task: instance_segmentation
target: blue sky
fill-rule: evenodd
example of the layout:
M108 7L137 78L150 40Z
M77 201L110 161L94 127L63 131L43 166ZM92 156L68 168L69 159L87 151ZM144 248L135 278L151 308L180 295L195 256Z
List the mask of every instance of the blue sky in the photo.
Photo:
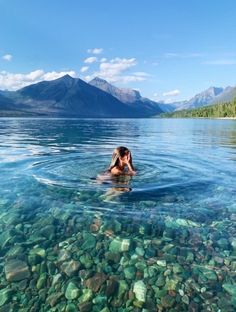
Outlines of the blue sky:
M236 1L232 0L148 0L144 1L78 0L44 0L36 1L0 0L0 89L14 90L23 86L43 80L55 79L67 73L88 81L97 75L120 87L139 89L142 95L156 100L175 101L190 98L199 92L211 86L236 86L236 41L235 37L236 29Z

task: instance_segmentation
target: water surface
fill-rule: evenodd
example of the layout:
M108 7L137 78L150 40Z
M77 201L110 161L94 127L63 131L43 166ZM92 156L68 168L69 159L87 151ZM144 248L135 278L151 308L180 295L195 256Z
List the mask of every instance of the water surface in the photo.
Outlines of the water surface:
M38 310L71 311L83 303L83 289L91 289L89 282L99 271L107 275L99 290L92 289L93 295L87 300L91 311L100 311L106 307L112 311L129 311L145 309L152 311L159 309L178 311L235 311L236 284L235 280L236 258L235 224L236 218L236 124L235 120L145 119L27 119L1 118L0 123L0 227L2 231L0 235L2 278L7 289L17 288L18 298L11 295L5 304L16 308L36 305ZM131 150L137 175L129 179L100 183L96 180L96 176L106 170L109 165L113 149L121 145L126 146ZM5 273L7 264L14 259L21 259L31 273L23 280L29 295L26 300L17 285L23 281L10 281ZM66 262L80 265L68 275L60 262L60 254L66 251L71 252ZM141 303L134 291L137 281L142 281L145 289L145 300ZM75 283L79 293L75 298L69 300L65 294L70 281ZM53 306L46 293L38 297L40 290L54 294L63 293ZM29 255L36 252L36 248L42 248L46 254L37 261L29 259ZM107 294L106 288L114 277L118 285L112 294ZM114 240L119 243L128 242L127 250L111 247ZM107 252L118 255L119 260L108 260ZM84 256L91 257L91 266L87 267L83 262ZM63 278L54 286L53 279L58 273ZM37 284L43 273L46 277L42 287ZM121 294L122 281L127 285L126 290ZM81 271L87 271L86 279L81 278ZM50 272L49 263L53 263L56 268ZM84 245L94 238L89 248ZM16 246L22 246L21 250L15 253ZM163 283L158 282L162 277Z

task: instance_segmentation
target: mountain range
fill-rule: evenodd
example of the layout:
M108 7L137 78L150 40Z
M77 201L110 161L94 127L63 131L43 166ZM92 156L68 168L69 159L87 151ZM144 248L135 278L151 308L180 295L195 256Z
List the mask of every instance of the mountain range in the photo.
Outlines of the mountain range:
M162 113L185 109L190 109L208 105L224 101L229 101L236 96L236 87L218 88L212 87L198 94L188 101L177 102L165 104L166 103L157 102L141 96L140 91L123 88L119 88L98 77L88 83L78 78L73 78L68 75L62 77L51 81L43 81L23 88L16 91L0 91L0 116L36 116L55 117L110 118L128 118L132 117L136 118L156 116Z

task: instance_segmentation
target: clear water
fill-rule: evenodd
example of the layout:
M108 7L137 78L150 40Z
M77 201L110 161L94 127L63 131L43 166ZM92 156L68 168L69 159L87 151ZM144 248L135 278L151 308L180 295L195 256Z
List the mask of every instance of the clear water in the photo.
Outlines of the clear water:
M88 279L98 272L106 273L106 280L89 300L89 311L100 311L106 307L111 311L183 311L234 311L236 307L236 237L236 122L232 120L130 119L12 119L0 119L0 247L2 288L11 289L15 291L3 305L16 311L30 307L35 311L76 311L81 308L83 290L89 288L86 279L81 278L81 271L87 271ZM137 175L131 178L101 182L95 180L97 176L106 170L110 162L113 149L121 145L126 146L131 150ZM27 265L31 275L21 281L9 281L6 275L6 265L13 259L19 259ZM77 261L81 266L69 275L65 273L58 259L62 250L71 252L69 261ZM106 252L114 252L110 246L114 239L129 241L129 249L116 251L120 258L118 262L107 260ZM122 296L119 289L108 295L106 289L108 280L115 277L119 287L121 279L128 285ZM44 249L47 254L36 263L32 264L27 256L37 247ZM134 293L134 284L140 280L145 284L145 298L141 302ZM74 281L80 293L70 301L65 294L70 281ZM95 237L96 243L92 249L81 248L88 238L88 233ZM86 254L92 256L91 268L81 264L80 257ZM49 303L48 294L63 293L54 305ZM36 283L45 272L47 281L41 287ZM53 280L56 274L61 274L62 278L55 287ZM129 279L126 272L131 266L136 273ZM21 252L13 253L15 246L22 246ZM48 269L49 261L56 267L52 272ZM161 284L157 282L160 277L165 281ZM181 267L180 272L176 269L176 265Z

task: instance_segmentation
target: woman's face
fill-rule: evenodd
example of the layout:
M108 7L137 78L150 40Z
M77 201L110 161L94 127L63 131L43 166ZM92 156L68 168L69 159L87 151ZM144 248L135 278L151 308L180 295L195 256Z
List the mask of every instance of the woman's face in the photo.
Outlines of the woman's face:
M119 158L122 162L127 163L129 160L129 152L128 152L122 157L120 156Z

